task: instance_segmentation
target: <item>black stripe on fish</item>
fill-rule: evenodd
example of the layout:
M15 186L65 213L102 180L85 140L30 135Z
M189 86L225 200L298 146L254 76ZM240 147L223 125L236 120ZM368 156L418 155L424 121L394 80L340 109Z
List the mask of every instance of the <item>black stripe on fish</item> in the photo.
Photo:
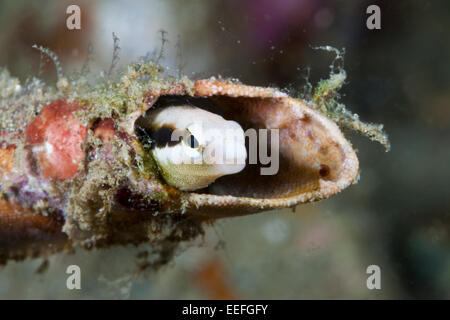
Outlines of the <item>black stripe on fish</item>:
M170 146L170 147L174 146L178 144L182 141L182 133L173 135L175 130L176 130L174 126L166 124L165 124L160 127L154 130L150 133L150 137L153 141L153 144L157 147L161 148L166 146ZM172 139L172 137L176 137L179 139Z

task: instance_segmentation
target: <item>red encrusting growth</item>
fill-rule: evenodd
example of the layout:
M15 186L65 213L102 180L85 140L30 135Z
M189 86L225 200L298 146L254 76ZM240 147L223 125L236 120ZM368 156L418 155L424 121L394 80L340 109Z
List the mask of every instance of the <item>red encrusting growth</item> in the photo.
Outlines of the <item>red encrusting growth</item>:
M111 118L107 118L102 120L96 125L96 126L94 130L94 136L100 138L102 141L107 142L111 141L114 139L116 131L115 130L115 123L113 119Z
M14 145L7 145L6 147L0 148L0 173L3 173L8 172L12 170L14 165L14 155L16 148Z
M32 145L33 150L37 152L40 164L41 173L44 178L52 178L60 180L70 179L76 175L79 163L84 157L84 152L82 146L87 134L87 128L80 123L73 113L83 108L75 102L70 103L63 99L54 102L43 108L40 114L30 123L26 129L26 138L28 143Z

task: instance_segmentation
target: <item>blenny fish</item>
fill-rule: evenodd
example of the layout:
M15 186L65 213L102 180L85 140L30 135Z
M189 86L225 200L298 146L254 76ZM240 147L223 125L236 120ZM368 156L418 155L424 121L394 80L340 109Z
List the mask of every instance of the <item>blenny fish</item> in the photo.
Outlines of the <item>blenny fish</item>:
M203 226L220 218L251 214L326 199L358 181L359 165L356 153L331 116L319 111L332 95L334 89L322 94L323 104L292 97L278 89L245 85L237 81L218 78L195 80L163 76L159 65L146 61L129 65L125 71L111 78L105 75L93 82L83 76L59 78L56 87L47 85L37 78L30 79L23 84L3 69L0 75L0 262L45 256L63 250L146 243L166 249L175 247L179 242L192 239L203 233ZM261 154L268 155L270 149L278 166L268 174L262 174L269 164ZM207 160L223 150L222 163ZM213 129L219 133L211 141L208 131Z
M165 181L169 184L185 191L191 191L207 187L218 178L225 175L237 173L244 169L247 155L244 132L240 125L234 121L227 120L216 114L191 105L173 105L166 107L160 108L143 116L138 123L143 130L148 129L150 142L154 144L151 149L151 153Z

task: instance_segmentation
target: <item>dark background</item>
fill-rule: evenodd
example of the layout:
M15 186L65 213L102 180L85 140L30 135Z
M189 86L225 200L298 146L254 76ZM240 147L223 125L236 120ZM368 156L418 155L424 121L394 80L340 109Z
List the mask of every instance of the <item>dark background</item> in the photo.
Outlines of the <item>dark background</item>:
M148 53L155 55L161 45L159 29L168 31L162 63L170 74L177 74L180 64L188 77L198 78L219 75L236 78L247 84L279 87L297 96L305 84L306 69L310 68L310 80L313 84L328 75L333 56L327 52L312 50L312 46L327 45L345 49L345 68L348 76L341 100L364 121L383 123L391 141L392 150L386 154L382 146L354 133L345 132L358 151L361 168L361 181L330 200L299 206L296 211L280 210L252 216L223 220L208 228L205 238L184 246L175 260L157 273L144 278L133 276L140 248L118 248L106 251L78 252L74 255L57 255L50 258L47 271L41 274L35 272L43 261L37 260L9 264L0 270L0 298L247 298L251 299L354 298L450 298L450 93L449 89L450 71L450 3L446 1L356 1L292 0L208 1L98 1L94 2L36 1L0 1L0 64L22 80L39 74L39 52L31 48L34 43L50 48L59 55L65 73L79 70L83 64L90 42L94 48L92 74L108 69L112 56L112 31L120 38L122 66ZM70 264L79 264L82 270L82 290L74 292L65 288L65 268ZM70 4L79 4L82 11L82 31L69 31L65 26L65 9ZM372 264L380 265L382 274L382 290L368 290L366 286L366 267ZM366 8L373 3L381 7L381 30L368 30ZM53 83L56 77L53 65L47 62L41 76Z

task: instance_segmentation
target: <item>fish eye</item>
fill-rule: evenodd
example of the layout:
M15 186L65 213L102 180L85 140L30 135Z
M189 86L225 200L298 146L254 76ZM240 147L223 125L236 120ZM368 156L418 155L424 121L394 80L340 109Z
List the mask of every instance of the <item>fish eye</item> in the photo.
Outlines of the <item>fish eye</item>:
M199 143L198 141L193 134L189 133L186 135L185 142L189 147L194 149L199 147Z

